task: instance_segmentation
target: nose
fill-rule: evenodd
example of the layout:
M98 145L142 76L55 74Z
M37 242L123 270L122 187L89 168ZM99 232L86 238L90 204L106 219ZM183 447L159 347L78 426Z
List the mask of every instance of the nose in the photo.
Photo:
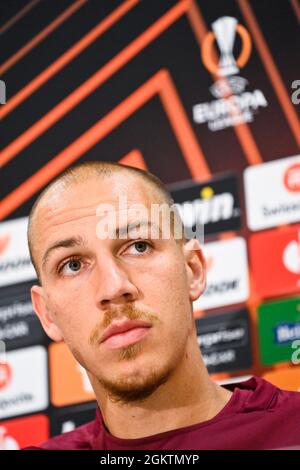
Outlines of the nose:
M106 257L104 261L103 257L98 263L97 276L97 284L96 301L98 308L106 309L115 306L135 301L138 296L138 290L131 280L128 273L118 260L116 260L110 257Z

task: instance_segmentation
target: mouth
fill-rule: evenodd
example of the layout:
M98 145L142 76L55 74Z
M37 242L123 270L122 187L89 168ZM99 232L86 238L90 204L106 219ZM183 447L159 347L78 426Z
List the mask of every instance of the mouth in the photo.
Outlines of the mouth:
M150 323L143 321L133 321L125 320L125 321L114 323L104 331L104 333L100 342L102 344L106 347L110 349L115 349L127 347L136 343L140 341L148 334L150 329L152 325Z

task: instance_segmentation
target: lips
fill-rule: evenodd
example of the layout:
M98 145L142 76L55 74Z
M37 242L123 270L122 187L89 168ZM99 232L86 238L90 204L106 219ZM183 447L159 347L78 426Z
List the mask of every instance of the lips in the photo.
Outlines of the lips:
M150 322L139 320L130 320L126 319L124 320L118 321L111 324L104 332L101 338L100 343L106 342L113 345L114 344L125 343L129 341L130 343L135 342L140 339L147 330L152 326Z

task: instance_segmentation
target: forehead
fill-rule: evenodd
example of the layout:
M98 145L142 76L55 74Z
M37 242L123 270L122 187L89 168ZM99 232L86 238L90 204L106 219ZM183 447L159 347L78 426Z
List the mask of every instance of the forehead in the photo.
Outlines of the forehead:
M120 206L123 211L137 204L150 208L152 203L158 203L160 198L153 187L141 178L125 173L115 174L108 177L92 177L87 180L82 182L70 183L67 185L61 182L50 189L41 200L36 210L33 223L33 232L34 244L39 246L40 248L62 232L71 232L76 227L84 227L88 224L96 224L99 219L96 212L104 208L111 207L116 212L120 213Z

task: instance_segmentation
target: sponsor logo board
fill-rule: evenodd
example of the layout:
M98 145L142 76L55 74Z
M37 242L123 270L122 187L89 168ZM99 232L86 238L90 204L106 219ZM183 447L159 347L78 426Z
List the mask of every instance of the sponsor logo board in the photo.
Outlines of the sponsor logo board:
M20 218L0 223L0 287L21 282L24 282L36 278L35 272L30 260L29 251L27 244L27 230L28 218L25 217Z
M48 342L47 338L36 315L33 310L30 294L30 289L32 282L9 286L1 288L0 293L0 340L5 342L6 350L15 349L26 346Z
M197 337L204 361L210 373L215 373L246 369L251 367L252 363L251 343L248 313L246 309L240 309L235 311L212 315L196 319Z
M22 414L30 413L47 408L48 404L47 358L46 350L41 346L35 346L27 348L20 349L6 353L6 363L0 365L0 417L1 419Z
M206 288L202 296L194 302L194 310L202 310L214 308L227 305L245 302L248 298L249 294L249 286L248 271L246 241L240 237L236 237L228 240L206 243L203 248L208 267Z
M74 406L70 406L63 408L55 409L51 415L51 435L53 436L57 435L74 430L75 428L95 419L96 409L96 401L91 403L86 403Z
M300 345L300 296L299 297L261 304L258 309L258 329L261 360L264 365L270 365L282 362L292 362L293 356L297 355L297 350L293 348L293 343Z
M277 229L252 235L249 245L250 249L250 258L255 285L258 294L263 298L265 298L300 292L300 225L282 229Z
M56 406L63 406L94 400L95 396L87 375L83 367L76 361L67 347L64 343L56 343L49 346L50 370L51 402Z
M256 231L281 225L300 221L300 155L295 156L256 165L246 168L244 174L245 196L247 220L248 226L252 231Z
M42 414L22 418L18 418L11 420L0 422L0 450L18 450L28 446L37 446L45 441L49 438L49 421L47 416Z
M185 227L189 231L194 231L196 224L204 227L204 237L222 232L240 229L241 219L241 213L238 186L238 179L236 175L232 174L217 177L204 183L196 183L192 181L185 182L168 187L175 202Z

